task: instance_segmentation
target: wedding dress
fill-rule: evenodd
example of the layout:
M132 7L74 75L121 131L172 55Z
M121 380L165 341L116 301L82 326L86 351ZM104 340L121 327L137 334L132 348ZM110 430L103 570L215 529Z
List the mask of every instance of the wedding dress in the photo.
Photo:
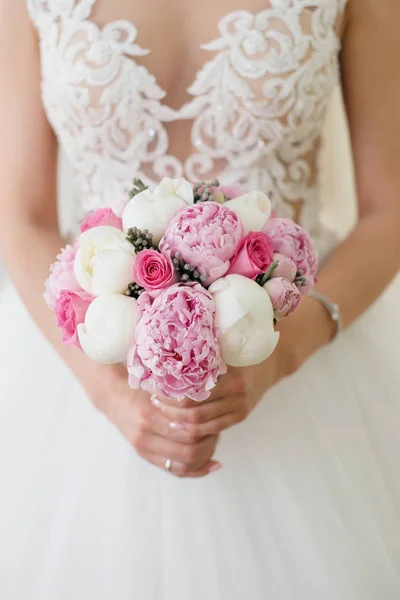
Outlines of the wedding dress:
M35 327L10 283L0 295L0 596L1 600L390 600L400 599L400 343L398 314L400 287L398 279L360 319L333 343L312 357L296 374L277 385L244 423L224 433L217 454L225 468L202 480L179 480L141 460L123 437L89 402L83 391ZM94 0L27 0L28 9L39 34L42 65L42 91L45 110L74 171L78 202L68 206L75 225L85 211L120 201L135 173L152 185L165 175L200 180L217 174L222 183L240 182L246 189L260 188L270 195L277 213L295 217L311 232L323 256L333 249L336 239L320 223L321 199L315 168L327 103L338 81L339 21L347 0L270 0L262 12L235 11L220 19L218 38L204 46L211 58L189 88L192 99L177 111L163 103L164 92L139 60L148 51L139 45L140 35L131 21L114 21L100 28L92 20ZM167 122L190 121L193 151L184 162L170 155Z

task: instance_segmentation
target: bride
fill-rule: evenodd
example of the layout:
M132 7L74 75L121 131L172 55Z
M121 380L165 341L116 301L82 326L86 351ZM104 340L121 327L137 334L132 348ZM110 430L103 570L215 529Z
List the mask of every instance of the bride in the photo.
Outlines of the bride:
M399 326L400 188L400 75L398 71L400 8L397 2L369 0L219 0L157 2L153 0L0 0L1 79L0 92L0 239L3 258L12 280L0 295L0 595L3 600L307 600L391 600L400 597L400 330ZM316 297L307 297L298 312L282 325L279 349L264 365L227 374L209 403L174 405L163 398L153 405L145 393L129 390L123 368L98 366L74 349L61 346L58 330L42 296L49 265L86 212L103 205L118 207L135 174L152 186L163 176L219 181L268 192L278 215L294 217L312 233L322 258ZM318 165L320 141L328 102L339 79L342 83L351 135L359 206L359 224L342 244L322 224ZM76 203L72 194L59 231L56 199L57 143L67 155L74 174ZM344 331L335 317L335 304L339 306Z

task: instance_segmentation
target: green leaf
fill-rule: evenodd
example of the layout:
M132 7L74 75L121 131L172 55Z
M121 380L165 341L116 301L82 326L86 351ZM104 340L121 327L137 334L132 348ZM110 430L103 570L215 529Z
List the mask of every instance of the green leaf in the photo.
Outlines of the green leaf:
M271 279L273 273L279 265L279 261L274 261L276 262L272 263L267 272L261 277L260 284L262 286L270 279Z

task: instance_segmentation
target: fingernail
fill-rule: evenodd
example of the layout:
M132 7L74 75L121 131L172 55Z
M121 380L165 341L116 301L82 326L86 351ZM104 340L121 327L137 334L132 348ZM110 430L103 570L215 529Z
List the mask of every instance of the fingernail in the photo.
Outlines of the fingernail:
M214 463L209 469L209 473L218 471L219 470L222 468L222 464L220 463Z
M151 397L151 402L156 408L160 408L161 404L160 400L158 399L156 394L153 394Z
M185 429L185 425L181 423L172 422L169 424L169 428L175 431L183 430Z

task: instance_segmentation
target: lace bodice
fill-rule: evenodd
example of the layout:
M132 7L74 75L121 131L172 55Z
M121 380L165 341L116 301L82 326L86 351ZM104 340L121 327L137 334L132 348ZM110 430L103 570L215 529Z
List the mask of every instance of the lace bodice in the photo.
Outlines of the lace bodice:
M258 188L268 193L278 214L296 218L318 238L319 218L317 155L327 103L338 78L338 53L341 46L336 27L347 0L268 0L265 9L255 14L243 10L232 12L221 19L218 26L220 36L202 47L210 53L210 59L196 75L188 91L192 98L176 111L163 101L166 95L153 76L140 62L140 58L150 52L139 44L140 34L132 22L121 20L110 22L101 28L90 19L96 0L27 0L30 13L39 33L41 48L43 102L49 119L74 170L82 212L104 205L113 206L129 188L133 176L138 175L151 186L163 176L185 177L193 181L217 176L223 184L240 182L244 188ZM170 155L167 122L185 120L191 123L191 151L184 161Z

